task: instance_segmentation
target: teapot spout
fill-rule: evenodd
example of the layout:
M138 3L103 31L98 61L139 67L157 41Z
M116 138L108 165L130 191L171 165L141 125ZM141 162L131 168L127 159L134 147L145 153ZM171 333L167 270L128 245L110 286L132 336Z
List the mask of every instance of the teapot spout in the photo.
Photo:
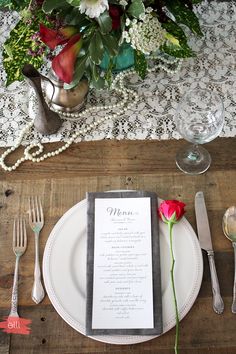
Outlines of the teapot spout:
M42 81L45 79L49 80L43 76L37 71L33 65L29 64L25 64L22 70L22 73L26 80L29 86L33 87L37 97L38 101L38 108L39 110L37 116L35 117L34 124L36 130L42 134L51 134L56 133L62 124L62 122L59 115L51 110L48 106L44 98L42 90Z

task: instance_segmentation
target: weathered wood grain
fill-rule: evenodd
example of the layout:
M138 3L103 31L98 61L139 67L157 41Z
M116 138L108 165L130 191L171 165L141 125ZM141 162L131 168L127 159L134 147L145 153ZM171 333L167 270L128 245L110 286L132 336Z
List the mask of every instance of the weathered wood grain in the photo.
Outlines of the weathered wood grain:
M236 326L236 316L231 314L232 287L234 266L232 245L222 234L221 222L224 211L227 207L236 203L236 160L233 153L236 147L236 139L217 139L207 146L213 160L210 170L205 174L198 176L187 176L177 170L174 160L175 152L185 143L181 141L155 142L129 141L116 142L104 141L77 144L61 155L38 164L26 163L14 172L8 173L0 171L0 312L1 318L9 313L15 258L11 248L12 240L12 221L17 214L27 214L29 195L38 195L42 197L46 221L40 237L40 259L48 237L54 225L67 210L85 197L86 191L101 191L119 189L142 189L155 192L163 199L180 199L186 203L186 216L195 230L194 195L199 189L204 191L209 216L215 252L216 264L222 295L225 302L225 310L222 316L216 315L212 309L212 298L209 269L206 255L204 254L204 272L202 285L197 300L188 314L181 322L180 354L201 354L205 353L232 354L236 351L236 338L234 334ZM34 240L32 232L28 226L28 248L20 263L19 296L19 312L21 316L32 319L32 332L29 336L0 334L1 353L51 353L82 353L86 354L99 353L138 353L172 354L175 329L154 340L136 345L124 346L111 345L97 342L85 337L74 330L60 318L46 297L41 304L35 305L30 298L33 281Z
M82 142L77 144L73 144L69 149L57 156L43 161L39 163L25 162L18 168L16 173L7 173L0 169L0 180L12 180L20 178L28 179L41 178L47 178L50 173L55 177L70 176L110 175L143 174L154 174L161 171L166 172L170 172L182 175L175 165L175 155L178 149L188 143L182 140L154 141L127 141L101 140L103 141ZM212 157L212 163L210 171L236 169L236 162L232 155L236 148L236 140L228 138L218 138L206 145ZM14 162L18 158L22 156L22 149L13 153L9 158L10 163ZM61 146L60 142L59 143L45 144L46 151L51 151ZM0 152L5 150L0 148Z
M25 317L32 319L31 332L30 336L12 336L11 341L11 351L17 353L79 353L83 354L100 353L112 353L116 354L125 353L136 353L140 354L147 353L169 353L173 353L173 345L175 328L160 337L147 342L131 345L124 346L120 345L111 345L89 339L77 332L65 323L50 305L46 306L41 305L36 308L35 306L22 308ZM199 297L190 312L181 323L180 328L180 353L229 353L233 354L236 346L236 340L233 328L235 328L235 316L229 312L230 304L230 298L224 298L226 307L223 321L217 314L213 313L210 305L211 299L199 299ZM229 349L232 348L232 353ZM222 333L224 336L222 340Z

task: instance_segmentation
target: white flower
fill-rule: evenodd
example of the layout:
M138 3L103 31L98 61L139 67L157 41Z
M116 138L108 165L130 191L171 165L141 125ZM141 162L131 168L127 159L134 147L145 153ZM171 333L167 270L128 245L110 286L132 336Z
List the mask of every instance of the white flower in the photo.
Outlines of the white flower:
M88 17L92 18L99 17L105 10L109 8L108 1L109 0L81 0L79 8L81 13L85 13Z
M149 55L151 52L155 52L165 41L165 30L162 28L160 23L157 18L148 13L142 18L144 19L137 22L137 20L133 20L128 31L128 39L126 34L125 38L126 42L130 42L132 47L140 51L145 54Z
M140 20L144 21L144 20L146 16L146 14L145 13L141 13L139 17Z
M120 5L126 7L126 5L129 3L125 0L120 0L119 3Z
M154 10L150 7L147 7L146 9L146 13L150 13Z
M131 22L129 18L127 18L126 21L125 25L126 23L126 26L129 26Z

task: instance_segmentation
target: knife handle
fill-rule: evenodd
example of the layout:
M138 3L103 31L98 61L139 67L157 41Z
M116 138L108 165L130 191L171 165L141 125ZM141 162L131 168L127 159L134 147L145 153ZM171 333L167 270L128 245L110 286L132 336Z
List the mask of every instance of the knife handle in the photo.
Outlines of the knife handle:
M236 242L233 242L234 254L234 268L235 266L234 273L234 278L233 295L233 300L231 310L232 308L232 313L236 314Z
M216 270L214 256L214 252L212 251L208 251L207 253L209 262L211 278L212 289L213 297L213 307L214 311L218 314L220 314L222 313L224 309L224 305L220 292L219 284L217 275Z

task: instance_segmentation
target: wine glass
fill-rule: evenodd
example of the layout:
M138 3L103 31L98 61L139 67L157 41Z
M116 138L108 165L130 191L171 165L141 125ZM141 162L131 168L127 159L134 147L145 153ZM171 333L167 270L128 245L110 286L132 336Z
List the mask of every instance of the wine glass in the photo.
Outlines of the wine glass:
M176 127L178 131L184 139L192 143L192 145L183 148L176 154L176 163L179 169L188 174L200 174L205 172L209 167L211 163L211 157L209 153L206 149L198 145L209 142L217 137L220 133L223 127L224 121L224 106L221 97L216 92L205 89L196 88L187 92L183 97L178 105L175 116Z

